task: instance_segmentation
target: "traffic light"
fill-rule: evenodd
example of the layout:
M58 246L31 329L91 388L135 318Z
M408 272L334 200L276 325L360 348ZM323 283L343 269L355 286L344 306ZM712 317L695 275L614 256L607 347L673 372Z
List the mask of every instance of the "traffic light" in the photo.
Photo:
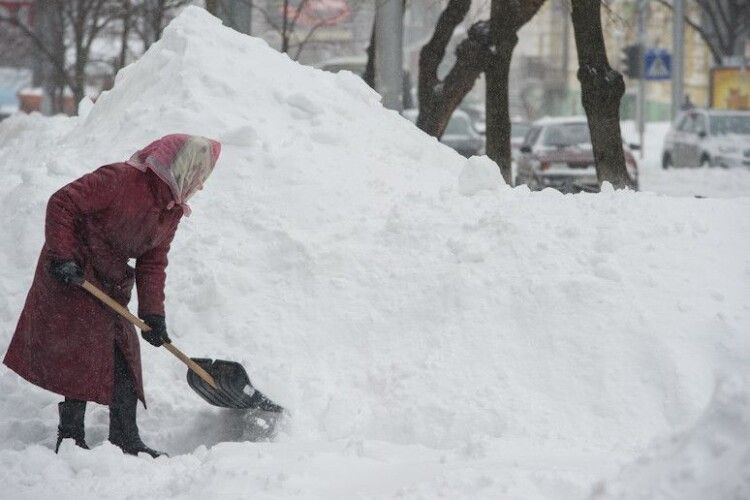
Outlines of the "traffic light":
M631 78L640 78L642 74L642 52L640 44L632 44L624 47L622 51L621 64L623 74Z

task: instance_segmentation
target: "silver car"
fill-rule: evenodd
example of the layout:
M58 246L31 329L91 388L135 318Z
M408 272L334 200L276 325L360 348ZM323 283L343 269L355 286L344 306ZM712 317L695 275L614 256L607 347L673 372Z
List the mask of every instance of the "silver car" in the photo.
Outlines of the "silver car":
M440 142L452 148L465 157L484 154L485 140L484 136L476 130L469 115L464 111L456 109L451 116L442 137L440 138ZM418 110L414 109L407 109L402 112L402 116L416 124L418 114Z
M678 166L682 167L715 166L727 168L732 167L750 167L750 111L736 111L705 109L694 109L682 113L675 122L665 138L662 155L662 165L665 169Z
M467 113L456 109L450 118L444 133L439 141L449 146L465 157L470 157L474 155L484 154L485 139L483 135L476 131L470 117Z

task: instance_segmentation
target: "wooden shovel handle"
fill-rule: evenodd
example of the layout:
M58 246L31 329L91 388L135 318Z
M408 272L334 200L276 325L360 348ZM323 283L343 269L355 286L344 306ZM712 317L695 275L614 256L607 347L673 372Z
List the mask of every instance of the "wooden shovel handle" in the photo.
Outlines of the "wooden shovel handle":
M151 329L144 321L131 313L128 309L117 302L90 282L84 280L81 286L116 312L137 327L143 331L150 331ZM204 369L198 364L186 355L171 343L164 343L163 346L171 353L186 365L207 383L215 389L218 389L214 378Z

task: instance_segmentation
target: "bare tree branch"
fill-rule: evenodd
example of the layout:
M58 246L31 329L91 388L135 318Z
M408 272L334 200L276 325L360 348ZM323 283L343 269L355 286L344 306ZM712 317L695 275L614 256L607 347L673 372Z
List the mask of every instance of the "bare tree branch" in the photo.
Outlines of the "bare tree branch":
M687 12L684 17L685 22L689 27L697 32L709 49L716 63L721 64L724 57L733 55L737 48L737 42L742 35L747 34L750 29L750 1L744 0L692 0L704 16L709 29L702 23L691 18ZM673 11L673 3L669 0L656 0L658 4Z
M298 60L305 46L309 41L318 29L326 25L328 21L321 21L315 25L310 29L306 35L297 45L297 50L293 58L294 60Z
M419 81L418 92L420 96L420 108L430 100L430 95L434 93L435 87L439 82L437 72L439 66L445 55L446 49L455 29L464 19L471 5L471 0L450 0L444 11L440 15L431 38L420 51L419 66Z
M67 69L64 64L64 61L60 61L58 57L53 53L39 37L24 24L14 17L0 15L0 24L5 23L9 24L19 29L36 47L54 67L55 69L64 80L66 85L72 87L73 82L68 75Z

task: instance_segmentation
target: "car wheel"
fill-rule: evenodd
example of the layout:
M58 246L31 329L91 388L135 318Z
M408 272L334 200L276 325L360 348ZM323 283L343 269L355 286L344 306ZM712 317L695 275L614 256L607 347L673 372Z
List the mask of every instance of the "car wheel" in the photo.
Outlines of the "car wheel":
M665 170L669 168L673 167L673 164L671 156L669 153L664 153L662 160L662 166Z

